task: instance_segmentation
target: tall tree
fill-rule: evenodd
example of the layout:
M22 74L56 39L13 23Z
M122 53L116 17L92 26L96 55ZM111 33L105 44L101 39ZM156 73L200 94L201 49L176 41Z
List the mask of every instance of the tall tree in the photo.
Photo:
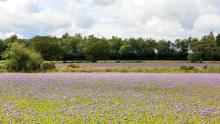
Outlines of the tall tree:
M3 40L0 39L0 60L3 59L2 54L3 56L3 52L7 49L7 45L4 44Z
M210 33L209 35L202 37L202 39L198 42L193 43L193 47L192 49L194 55L195 53L195 57L196 56L201 60L213 60L216 53L217 47L213 33Z
M101 39L97 38L92 35L88 37L82 47L82 51L86 56L89 60L95 61L100 60L108 59L110 54L110 48L111 48L109 44L106 39Z
M216 37L216 43L219 48L220 46L220 35L219 33Z
M190 45L191 40L189 39L178 39L176 40L175 41L175 46L177 57L177 59L184 60L186 60L188 55L189 55L189 51Z
M174 58L175 54L174 45L171 41L161 40L158 42L157 43L157 53L158 59L163 60L169 60Z
M120 59L120 49L123 44L123 42L121 38L115 37L113 36L109 41L109 43L111 47L110 59Z
M64 36L61 38L60 42L61 42L60 44L62 47L64 51L64 54L63 59L66 60L75 60L84 59L83 53L80 50L81 45L84 39L83 38L80 34L75 34L75 36L70 36L66 34L66 35L65 37L65 33Z
M40 53L41 53L42 57L46 60L62 60L63 55L64 53L62 48L60 44L59 46L59 42L57 38L56 37L46 36L37 36L31 39L31 47L32 47L37 51Z

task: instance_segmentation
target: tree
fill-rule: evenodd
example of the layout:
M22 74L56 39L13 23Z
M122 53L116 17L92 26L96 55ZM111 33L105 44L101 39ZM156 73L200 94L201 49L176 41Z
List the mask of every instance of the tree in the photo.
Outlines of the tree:
M121 47L119 51L122 58L123 59L127 59L125 60L132 59L133 55L132 46L130 44L126 44L122 46Z
M202 60L214 60L215 57L218 53L217 54L218 50L217 46L216 44L214 35L211 32L209 35L202 37L202 39L198 42L194 42L192 45L192 52L193 52L191 56L196 56L197 59Z
M18 35L13 35L9 37L4 40L4 43L8 45L12 44L13 43L20 41L19 40L17 36Z
M37 36L33 38L29 41L31 41L31 45L30 46L40 53L41 53L42 57L46 60L53 60L51 61L58 60L62 60L62 59L64 52L60 44L59 43L58 39L56 37L44 36Z
M65 33L60 41L60 44L64 52L63 59L66 60L75 60L84 59L83 53L80 50L80 46L83 41L83 39L81 35L79 34L74 35L76 36L70 36L66 34Z
M109 41L109 43L111 47L110 59L120 59L120 49L123 44L123 42L121 38L115 37L113 36Z
M220 35L219 33L216 37L216 40L215 41L218 47L220 47Z
M146 40L142 38L134 39L135 38L132 38L125 40L125 44L121 46L120 51L120 53L123 59L135 59L139 60L141 59L145 60L149 59L153 59L155 54L154 46L151 44L153 43L151 39Z
M175 40L175 46L177 59L184 60L186 60L188 55L189 55L190 41L192 40L188 39L184 39L180 40L182 39L179 39Z
M158 59L163 60L175 59L175 57L174 57L176 54L174 48L174 44L172 42L164 40L159 40L161 41L157 42L157 55Z
M36 71L40 69L40 65L43 63L43 59L42 59L40 54L35 51L31 49L26 48L24 44L18 43L14 42L16 43L12 43L12 46L4 52L4 57L6 60L6 67L8 71L19 72L31 72Z
M89 36L86 40L82 47L82 51L86 56L88 59L93 61L100 60L108 59L108 58L110 54L110 46L106 39L100 39L93 36Z
M3 42L3 40L0 40L0 60L3 59L2 56L3 52L7 49L7 47Z

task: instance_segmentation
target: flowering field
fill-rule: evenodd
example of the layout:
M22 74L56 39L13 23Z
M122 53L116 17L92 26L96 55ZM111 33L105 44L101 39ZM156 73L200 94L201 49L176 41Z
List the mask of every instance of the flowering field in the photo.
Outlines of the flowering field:
M0 123L68 123L66 124L73 123L101 123L117 123L121 124L126 123L154 123L158 124L165 123L201 123L220 124L220 74L165 74L129 73L76 73L72 74L52 73L50 74L0 74Z

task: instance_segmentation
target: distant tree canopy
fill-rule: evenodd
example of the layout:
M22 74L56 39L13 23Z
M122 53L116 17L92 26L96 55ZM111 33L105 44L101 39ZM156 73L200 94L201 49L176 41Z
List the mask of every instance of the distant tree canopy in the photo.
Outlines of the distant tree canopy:
M15 35L0 41L0 59L2 59L2 53L11 47L13 43L17 43L18 42L24 44L26 48L30 48L40 53L44 60L52 60L56 61L71 60L89 60L93 61L100 60L185 60L189 59L191 61L214 60L220 60L220 33L216 37L212 32L208 35L204 36L200 39L192 38L181 39L177 39L173 41L164 40L156 40L148 38L132 38L124 39L116 37L108 38L99 38L92 35L88 36L83 36L79 34L72 36L67 33L60 38L49 36L36 36L30 39L20 39Z
M59 40L55 37L45 36L37 36L30 39L30 47L31 47L40 53L41 53L42 57L46 60L62 60L64 52L63 53L62 45L59 44Z
M217 42L215 36L214 37L213 33L210 33L209 35L201 37L203 38L197 42L193 42L192 45L192 52L193 52L191 56L193 56L200 60L200 61L203 60L220 60L220 51L219 49L220 47L217 46Z
M104 38L100 39L93 36L89 36L89 37L85 39L85 42L82 46L82 51L87 58L93 61L99 60L103 60L108 59L108 58L110 54L110 49L111 49L108 41L105 39Z

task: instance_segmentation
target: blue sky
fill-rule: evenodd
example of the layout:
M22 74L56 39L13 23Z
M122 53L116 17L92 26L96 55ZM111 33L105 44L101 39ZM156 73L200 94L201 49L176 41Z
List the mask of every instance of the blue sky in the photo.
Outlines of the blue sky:
M0 0L0 38L4 38L16 33L20 37L28 38L37 35L49 35L60 36L67 32L71 34L80 33L86 35L92 34L100 37L104 36L106 37L117 36L125 38L130 37L150 37L160 39L164 38L167 39L183 38L191 36L194 37L199 37L212 31L216 33L220 32L220 0L150 0L77 0Z

